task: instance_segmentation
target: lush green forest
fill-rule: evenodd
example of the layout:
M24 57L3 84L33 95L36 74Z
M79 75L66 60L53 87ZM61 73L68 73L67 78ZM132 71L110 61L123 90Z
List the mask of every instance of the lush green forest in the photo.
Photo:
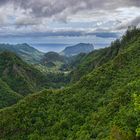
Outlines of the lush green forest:
M44 73L35 68L34 69L34 65L30 65L23 61L22 59L12 52L2 51L0 54L0 92L0 108L2 108L6 106L8 106L17 102L23 96L27 96L28 94L35 93L35 92L43 90L45 88L49 89L50 88L59 88L63 86L69 82L68 76L64 76L66 75L62 73Z
M25 43L22 44L18 44L14 45L8 44L0 44L0 51L8 51L12 52L16 54L21 58L27 62L27 63L38 64L44 55L45 54L37 50L29 45Z
M10 107L4 108L0 110L0 139L5 140L80 140L140 140L140 63L140 29L135 28L132 30L128 30L124 36L112 43L110 47L103 49L94 51L89 54L82 54L72 61L67 67L71 72L66 75L59 72L59 79L57 74L49 77L45 75L31 66L27 65L26 63L20 64L22 60L14 55L10 53L10 57L12 56L12 69L14 60L16 66L16 70L9 74L7 74L7 66L11 69L11 61L9 62L6 52L0 55L0 62L2 69L0 66L0 73L5 74L1 77L3 86L0 87L0 91L6 91L6 98L4 103L0 102L3 106L7 106L7 103L10 104L8 97L13 98L12 103L22 97L22 91L29 90L25 93L30 93L28 86L30 86L34 90L39 85L40 90L36 90L36 93L25 97L16 104ZM12 76L15 72L22 75L22 79L27 77L31 84L24 82L24 84L17 82L15 87L12 86L13 81L17 81L19 80ZM55 85L60 84L61 89L53 89L53 86L49 90L49 85ZM65 84L63 83L69 83L69 86L62 88ZM28 69L30 71L30 75L26 74ZM41 91L42 87L47 89ZM76 62L74 66L70 66L75 62ZM22 89L22 85L24 85L24 89ZM46 80L51 78L51 81ZM10 78L12 81L8 82ZM26 73L20 73L24 71Z
M41 86L43 82L44 79L45 81L44 75L37 70L33 67L30 65L29 65L22 60L18 56L11 52L4 52L0 53L0 76L2 80L8 84L10 88L16 92L20 93L22 95L26 95L35 91L39 89Z
M4 107L6 107L16 103L18 100L22 99L22 95L18 94L12 90L11 89L7 84L0 79L0 109Z
M135 38L136 31L137 32L138 32L135 28L134 30L128 31L127 32L122 38L123 39L118 39L115 41L111 43L110 47L105 48L97 50L94 51L88 54L85 54L83 53L77 56L76 57L69 65L68 68L72 69L71 74L71 78L72 82L77 81L83 76L87 74L93 70L94 69L102 65L115 58L118 54L119 53L125 49L125 47L129 47L127 45L132 41L131 39Z

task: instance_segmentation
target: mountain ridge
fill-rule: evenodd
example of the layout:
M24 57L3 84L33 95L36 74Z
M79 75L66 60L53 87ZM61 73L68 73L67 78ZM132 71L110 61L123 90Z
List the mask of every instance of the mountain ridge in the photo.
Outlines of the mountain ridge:
M139 105L137 96L139 96L140 86L140 44L140 31L138 28L136 33L135 31L133 35L130 42L125 42L126 36L122 40L124 44L122 50L113 59L94 69L89 73L82 77L76 84L66 88L58 90L45 90L39 93L29 96L22 100L17 104L13 107L1 110L0 111L0 123L2 127L1 129L0 138L3 139L12 139L10 140L19 139L49 139L53 140L57 139L82 140L80 139L89 140L95 139L98 140L130 140L139 139L140 135ZM17 127L19 131L17 133Z
M9 51L15 53L21 58L28 63L34 64L39 63L42 58L44 54L44 53L41 52L34 48L30 46L26 43L22 43L24 44L18 44L14 45L8 44L0 44L0 51Z
M61 55L70 56L79 55L77 54L84 53L88 53L94 50L94 48L93 44L85 43L80 43L78 44L77 44L73 46L69 46L65 48L62 52L60 52Z
M43 80L45 81L45 78L43 74L32 66L25 62L19 57L14 53L5 51L0 53L0 78L9 85L10 88L14 91L21 94L22 95L26 95L32 93L40 88L41 88L41 83L44 83Z
M0 109L5 107L10 106L17 103L17 102L23 98L23 96L15 92L11 89L10 88L5 82L0 79Z

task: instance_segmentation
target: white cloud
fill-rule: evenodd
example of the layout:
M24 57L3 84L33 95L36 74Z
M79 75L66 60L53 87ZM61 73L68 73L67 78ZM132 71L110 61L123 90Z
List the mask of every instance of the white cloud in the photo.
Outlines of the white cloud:
M100 0L29 0L0 0L0 24L1 28L0 30L0 34L17 34L17 35L21 34L30 33L35 34L44 32L44 35L56 33L56 35L61 33L63 34L63 35L70 34L70 30L74 30L79 33L81 30L85 32L100 32L105 31L112 32L116 30L116 29L127 28L127 26L134 23L138 25L140 13L140 1L138 0ZM54 24L56 21L63 24L63 27L55 27L54 26L54 30L49 28L48 23ZM78 22L79 27L73 28L72 22ZM86 27L88 21L94 24L90 27ZM63 28L63 33L62 32L62 28ZM67 22L69 25L68 27Z

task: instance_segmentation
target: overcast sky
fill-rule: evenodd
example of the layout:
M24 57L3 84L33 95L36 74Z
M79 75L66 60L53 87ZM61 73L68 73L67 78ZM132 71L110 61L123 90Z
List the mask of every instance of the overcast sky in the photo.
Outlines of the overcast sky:
M80 42L99 43L108 43L118 37L126 30L129 25L133 25L140 26L140 0L0 0L0 42L19 43L25 42L30 43L61 43L72 44Z

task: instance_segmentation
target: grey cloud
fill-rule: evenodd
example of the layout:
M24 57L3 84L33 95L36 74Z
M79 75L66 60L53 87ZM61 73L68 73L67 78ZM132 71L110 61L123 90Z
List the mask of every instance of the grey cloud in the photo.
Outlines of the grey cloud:
M7 3L5 2L9 2L14 3L15 7L20 7L26 10L31 9L30 14L31 14L37 17L51 17L57 15L62 14L63 17L65 15L61 13L65 13L66 15L71 14L73 14L82 10L100 9L105 10L111 10L115 9L119 7L123 7L134 6L139 7L140 5L140 1L138 0L0 0L0 3L1 5Z
M118 38L119 36L119 34L115 32L95 32L91 33L88 33L88 35L96 35L97 37L106 38Z
M135 6L140 6L140 1L136 0L117 0L58 0L44 0L40 1L36 0L30 0L30 2L27 0L22 0L20 4L21 7L25 9L29 9L30 7L32 10L32 12L31 13L36 16L39 17L43 16L44 17L51 17L58 14L65 13L65 15L74 14L78 12L79 11L84 10L99 9L108 10L120 7Z
M93 36L93 35L97 37L104 38L118 38L120 36L119 33L115 32L88 32L80 30L67 30L69 31L63 30L48 30L50 31L42 32L29 32L25 33L7 34L3 35L5 34L0 34L1 37L28 37L26 36L31 37L56 37L63 36L67 37L65 36L72 37L87 36Z
M8 3L6 2L10 2L10 0L0 0L0 6L3 6L1 5Z
M129 21L125 23L123 23L116 28L117 29L119 30L128 28L128 26L139 26L140 24L140 16L137 17L131 21Z
M136 17L132 22L131 20L131 25L138 26L140 23L140 16Z
M111 15L115 9L122 7L130 7L134 6L136 7L140 7L140 0L0 0L0 5L1 7L8 3L9 4L13 4L15 9L21 9L26 13L22 14L26 16L27 17L23 17L19 15L20 18L16 20L14 24L18 27L23 26L30 26L37 25L41 24L41 19L46 18L49 20L49 18L54 18L52 19L60 20L65 22L67 18L69 15L73 15L80 11L84 12L84 10L87 10L98 12L102 11L103 12L99 14L104 14L105 12L103 11L107 10L107 11L110 10ZM101 37L116 37L116 33L101 32L103 31L98 32L98 31L87 33L83 31L64 31L50 32L40 33L38 34L33 31L34 32L29 34L31 35L35 34L35 36L41 35L42 36L44 35L49 36L74 36L75 33L75 36L86 35L95 35ZM120 25L117 29L125 28L130 24L139 22L139 17L136 18L136 19L129 23ZM95 14L95 18L99 15ZM0 18L1 21L5 18ZM93 17L90 18L94 18L94 15Z
M25 26L38 25L41 23L41 20L36 20L35 18L29 17L22 17L18 19L17 19L15 23L16 27Z

